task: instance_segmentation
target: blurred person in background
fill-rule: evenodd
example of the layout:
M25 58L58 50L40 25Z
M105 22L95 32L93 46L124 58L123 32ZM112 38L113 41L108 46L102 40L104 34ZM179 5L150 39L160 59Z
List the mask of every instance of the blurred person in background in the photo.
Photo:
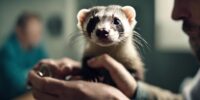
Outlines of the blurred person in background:
M41 19L37 14L30 12L24 12L18 17L14 31L2 47L0 51L0 99L2 100L9 99L15 96L17 96L25 92L26 90L26 85L27 75L29 71L38 61L47 57L46 53L43 48L41 44L41 40L42 32L43 29Z

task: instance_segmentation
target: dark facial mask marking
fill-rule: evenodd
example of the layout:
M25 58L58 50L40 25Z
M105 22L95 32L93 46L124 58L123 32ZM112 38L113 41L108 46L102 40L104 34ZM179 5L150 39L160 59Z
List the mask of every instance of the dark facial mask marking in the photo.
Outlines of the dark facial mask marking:
M99 17L95 16L96 17L92 17L89 21L87 27L87 31L90 38L91 34L95 28L97 24L100 20Z
M116 30L120 33L122 34L124 31L123 25L122 24L119 18L115 17L113 19L113 23L116 27Z

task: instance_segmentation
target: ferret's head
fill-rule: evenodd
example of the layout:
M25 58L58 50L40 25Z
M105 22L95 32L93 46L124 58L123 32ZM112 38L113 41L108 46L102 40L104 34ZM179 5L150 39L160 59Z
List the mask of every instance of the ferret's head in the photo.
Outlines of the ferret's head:
M117 44L122 41L126 39L127 37L132 36L132 32L136 24L137 23L135 18L136 16L136 14L134 8L130 6L126 6L122 7L117 5L111 5L109 6L96 6L88 9L84 9L80 10L77 16L78 22L78 27L84 35L88 40L95 43L100 46L109 46Z

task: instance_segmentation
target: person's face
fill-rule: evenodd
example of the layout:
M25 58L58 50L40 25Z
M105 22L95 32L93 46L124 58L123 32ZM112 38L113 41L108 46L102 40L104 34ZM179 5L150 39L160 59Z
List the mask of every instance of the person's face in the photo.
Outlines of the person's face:
M172 18L175 20L182 20L183 22L183 31L189 36L189 40L192 48L194 51L194 52L200 61L200 0L175 0L174 9L173 8Z
M26 25L24 29L22 29L23 35L22 33L23 38L28 46L28 47L32 47L37 45L40 41L42 30L42 26L40 21L35 19L30 19L26 24Z

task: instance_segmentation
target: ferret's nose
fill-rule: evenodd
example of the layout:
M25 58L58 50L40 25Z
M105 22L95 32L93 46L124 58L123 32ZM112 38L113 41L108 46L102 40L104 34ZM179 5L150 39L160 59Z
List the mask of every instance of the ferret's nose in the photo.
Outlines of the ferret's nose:
M109 32L104 29L100 30L99 28L96 32L96 36L99 38L103 39L108 37Z

